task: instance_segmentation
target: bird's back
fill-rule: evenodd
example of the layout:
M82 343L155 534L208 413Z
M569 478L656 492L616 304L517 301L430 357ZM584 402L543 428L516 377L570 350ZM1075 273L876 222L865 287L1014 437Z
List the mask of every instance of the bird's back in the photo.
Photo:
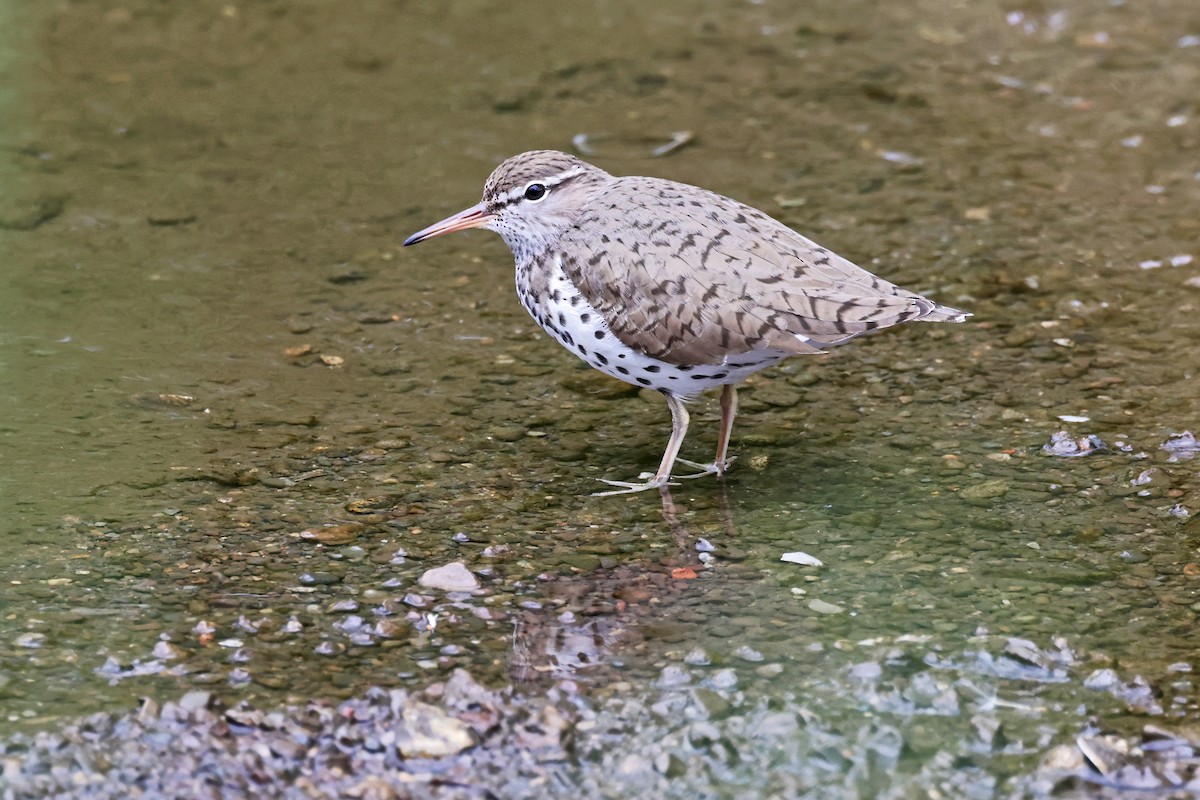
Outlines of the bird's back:
M624 177L605 182L581 211L576 225L563 236L559 249L569 276L625 343L671 364L719 364L734 356L753 352L814 353L866 332L911 320L960 321L968 315L889 283L810 240L762 212L730 198L686 184L648 177Z

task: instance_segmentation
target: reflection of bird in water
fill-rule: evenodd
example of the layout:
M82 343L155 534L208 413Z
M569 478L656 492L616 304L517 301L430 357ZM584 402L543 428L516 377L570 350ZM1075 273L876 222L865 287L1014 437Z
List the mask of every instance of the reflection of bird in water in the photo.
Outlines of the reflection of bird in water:
M613 568L598 568L586 574L555 577L541 584L546 597L539 608L524 607L515 618L509 673L516 682L531 682L546 678L554 680L570 679L601 682L618 678L615 673L608 673L616 660L646 640L645 627L664 621L674 622L673 616L696 581L674 579L681 567L697 572L703 569L696 539L679 520L688 511L676 504L667 488L661 488L664 520L670 528L678 549L662 556L652 566L644 562L626 563ZM734 536L730 506L723 487L720 492L719 515L726 535Z
M678 545L685 547L687 542L692 536L679 519L681 509L674 501L671 491L667 486L659 487L662 504L662 515ZM723 531L731 539L736 537L736 531L733 524L732 511L729 501L726 484L720 483L718 489L718 509Z
M554 679L581 678L584 671L600 667L608 663L619 641L627 633L625 623L616 613L582 617L569 610L543 609L537 612L525 610L516 619L513 635L513 646L510 658L510 673L514 680L528 682L544 677Z

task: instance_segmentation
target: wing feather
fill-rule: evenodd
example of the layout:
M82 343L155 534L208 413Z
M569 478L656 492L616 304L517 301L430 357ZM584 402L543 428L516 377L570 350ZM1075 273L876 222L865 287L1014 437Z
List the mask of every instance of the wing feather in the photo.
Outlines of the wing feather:
M621 178L600 192L561 242L564 267L585 298L608 320L612 332L627 345L671 364L715 365L756 350L780 353L815 353L861 334L911 320L961 320L965 315L884 280L797 233L762 212L731 199L690 186L652 178Z

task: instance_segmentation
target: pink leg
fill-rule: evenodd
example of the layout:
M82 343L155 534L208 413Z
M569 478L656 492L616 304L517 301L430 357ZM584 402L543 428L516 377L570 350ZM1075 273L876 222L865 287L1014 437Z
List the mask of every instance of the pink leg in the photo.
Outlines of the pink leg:
M678 458L679 462L702 471L692 475L676 476L680 478L690 478L701 477L709 474L724 475L733 459L729 458L727 454L733 425L738 405L736 388L731 384L725 384L722 389L721 402L722 415L716 457L712 464L701 464Z
M682 400L672 395L664 393L672 414L672 432L658 470L648 482L641 483L601 479L603 482L620 488L614 490L594 493L593 496L606 496L631 493L657 488L667 485L689 426L689 415Z
M718 475L723 475L728 467L727 453L731 438L732 430L737 411L738 403L736 387L731 384L726 384L723 388L721 398L722 417L714 466Z

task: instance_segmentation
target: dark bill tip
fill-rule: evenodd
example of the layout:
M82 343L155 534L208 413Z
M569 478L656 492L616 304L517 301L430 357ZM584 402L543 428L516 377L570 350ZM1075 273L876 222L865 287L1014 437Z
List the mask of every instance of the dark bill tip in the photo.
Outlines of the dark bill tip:
M483 227L494 218L486 212L481 202L425 228L411 235L403 242L403 246L413 245L428 239L462 230Z

